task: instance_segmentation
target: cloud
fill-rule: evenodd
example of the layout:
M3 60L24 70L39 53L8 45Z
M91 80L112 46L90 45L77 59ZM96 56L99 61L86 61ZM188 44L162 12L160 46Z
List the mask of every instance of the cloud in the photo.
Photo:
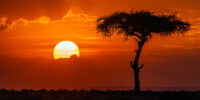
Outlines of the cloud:
M0 0L0 18L6 18L5 23L6 21L7 26L12 24L12 22L21 18L29 20L33 20L38 18L42 16L46 16L50 18L52 20L60 19L61 18L67 13L69 9L71 4L71 0ZM6 28L6 25L2 25L0 22L0 30L2 30Z
M7 28L8 26L6 24L6 20L7 18L6 17L2 17L1 19L0 17L0 31L1 31Z
M55 19L62 18L66 13L69 9L69 6L71 1L67 0L16 0L1 0L0 3L0 15L8 18L8 22L19 18L32 19L39 18L37 17L43 16L47 16L51 18L51 19Z
M78 7L87 12L87 13L94 14L102 15L111 13L117 10L125 10L140 9L144 9L160 11L169 11L169 9L176 8L184 10L192 9L200 9L199 5L200 1L198 0L175 0L171 1L167 0L122 0L124 1L120 0L73 0L73 4L77 7ZM172 11L174 11L173 9Z
M7 28L7 25L0 25L0 31L1 31Z
M172 1L174 2L170 2L167 0L150 0L152 1L146 0L137 1L133 0L124 0L123 2L120 0L16 0L0 0L0 15L3 16L7 16L11 21L11 19L20 18L24 18L31 19L35 18L39 16L47 16L51 18L51 19L55 19L63 17L63 15L67 13L68 10L72 5L80 8L85 11L94 11L97 13L95 14L100 13L103 11L104 13L108 11L128 9L139 8L159 8L176 7L181 8L185 7L194 8L199 8L198 4L200 4L198 0L183 1L177 0Z
M123 0L123 2L120 0L0 0L0 18L4 17L8 18L6 20L6 25L4 25L0 24L0 31L5 29L10 25L16 20L20 19L20 18L28 20L34 20L39 18L43 16L48 17L52 20L61 19L68 12L70 8L74 7L80 9L86 13L86 14L98 16L96 15L103 15L111 13L118 10L122 10L141 9L151 9L160 10L172 8L187 9L200 9L199 4L199 0L192 0L188 1L184 0L185 1L179 0L170 1L166 0L150 0L152 1L146 0L142 0L138 1L134 0Z

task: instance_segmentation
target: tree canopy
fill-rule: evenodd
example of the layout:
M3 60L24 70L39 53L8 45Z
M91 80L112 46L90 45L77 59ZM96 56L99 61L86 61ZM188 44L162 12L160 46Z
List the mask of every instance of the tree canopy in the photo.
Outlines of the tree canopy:
M152 34L158 34L162 36L169 35L173 34L178 32L178 33L182 34L189 30L190 25L188 22L180 20L175 14L171 15L161 14L156 14L153 12L147 11L141 10L143 11L133 11L128 13L126 12L116 12L108 16L105 16L98 18L97 23L97 30L102 33L106 36L110 36L115 32L117 32L119 34L123 34L126 36L135 36L140 39L145 35L146 36L152 36Z

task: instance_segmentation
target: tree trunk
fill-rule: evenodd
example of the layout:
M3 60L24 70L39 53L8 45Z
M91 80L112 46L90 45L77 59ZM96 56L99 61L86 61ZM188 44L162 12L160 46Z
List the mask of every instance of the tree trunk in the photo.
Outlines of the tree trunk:
M139 70L133 70L134 72L134 76L135 88L134 88L136 92L140 92L140 85L139 74Z
M136 51L136 55L134 61L132 62L131 60L131 66L133 70L134 74L134 75L135 89L134 87L135 91L136 92L138 92L136 93L140 92L140 85L139 74L140 70L143 66L144 65L139 66L138 61L139 63L140 54L142 50L142 48L145 42L145 39L144 39L140 41L138 41L138 50Z

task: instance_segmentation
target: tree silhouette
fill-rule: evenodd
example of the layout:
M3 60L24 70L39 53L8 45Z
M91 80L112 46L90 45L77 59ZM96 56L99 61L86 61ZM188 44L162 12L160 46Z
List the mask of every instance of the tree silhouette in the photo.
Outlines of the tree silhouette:
M134 36L139 48L135 50L136 54L134 61L130 61L130 64L132 68L134 73L135 89L136 92L140 92L140 88L139 73L141 69L142 67L143 69L143 64L139 66L138 62L140 57L140 54L145 43L150 39L151 39L153 34L157 34L161 36L166 36L174 34L183 34L187 31L188 31L190 27L189 23L178 18L175 14L171 15L161 14L156 14L152 12L143 10L141 11L132 11L128 13L126 12L116 12L112 14L107 16L99 17L97 20L97 28L98 32L100 32L105 36L111 36L115 33L120 34L124 34L125 38Z

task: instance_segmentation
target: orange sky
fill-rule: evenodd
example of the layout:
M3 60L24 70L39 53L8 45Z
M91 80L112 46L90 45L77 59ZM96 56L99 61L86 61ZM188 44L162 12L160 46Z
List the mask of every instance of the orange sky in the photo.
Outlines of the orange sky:
M42 88L53 89L63 88L68 89L76 89L101 88L106 89L110 88L119 89L132 89L133 87L132 71L129 65L129 61L134 58L134 49L137 47L133 38L126 41L124 40L123 36L115 36L110 38L102 37L102 35L96 33L96 19L100 16L106 15L115 11L120 10L125 11L145 9L157 12L173 13L177 12L179 17L192 23L191 30L184 35L177 36L163 37L154 36L145 46L142 53L142 57L140 63L144 63L144 68L141 73L141 83L143 87L177 87L175 86L199 87L200 82L199 78L200 74L200 23L200 0L176 0L172 1L166 0L87 0L6 0L0 0L0 84L0 88L14 89L31 88L38 89ZM77 44L80 49L80 58L76 59L70 59L66 61L55 61L53 58L53 49L56 44L64 40L72 41Z

